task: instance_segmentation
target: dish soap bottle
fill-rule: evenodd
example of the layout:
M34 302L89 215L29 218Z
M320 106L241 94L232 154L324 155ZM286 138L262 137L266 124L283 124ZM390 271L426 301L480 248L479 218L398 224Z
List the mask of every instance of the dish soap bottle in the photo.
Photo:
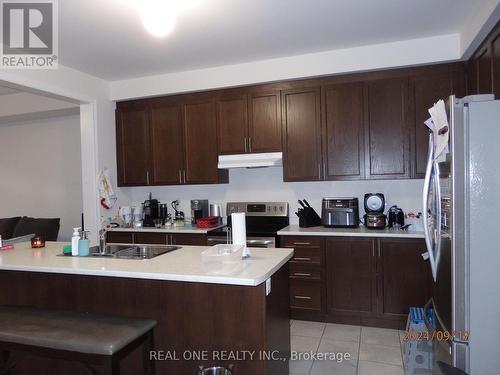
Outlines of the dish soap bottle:
M78 256L79 254L78 247L79 249L80 232L79 234L80 228L73 228L74 231L72 236L71 247L71 252L72 256Z
M82 238L79 240L78 245L78 255L82 257L85 257L89 255L89 244L88 235L89 231L82 231Z

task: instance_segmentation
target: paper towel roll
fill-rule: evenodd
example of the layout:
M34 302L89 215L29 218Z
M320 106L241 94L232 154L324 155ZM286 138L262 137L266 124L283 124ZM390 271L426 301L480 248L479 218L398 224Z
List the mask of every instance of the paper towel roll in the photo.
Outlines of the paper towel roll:
M246 246L246 230L245 213L232 213L231 216L232 225L231 223L233 244L238 245L242 245Z

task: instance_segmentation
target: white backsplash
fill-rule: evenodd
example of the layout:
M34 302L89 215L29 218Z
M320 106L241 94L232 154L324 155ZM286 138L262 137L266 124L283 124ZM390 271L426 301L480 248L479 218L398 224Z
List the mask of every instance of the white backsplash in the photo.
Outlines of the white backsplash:
M211 202L224 204L229 201L287 201L290 206L290 219L292 224L298 224L298 217L294 214L299 206L297 200L305 198L320 215L321 199L325 197L358 197L360 204L360 215L364 215L363 202L364 194L370 192L379 192L384 194L386 199L386 209L396 204L403 209L405 213L410 211L417 212L421 211L421 196L423 185L423 180L391 180L357 181L307 182L283 182L283 175L282 168L260 168L256 169L231 169L229 175L229 184L152 187L141 187L121 188L127 196L131 197L133 204L143 202L151 191L154 197L164 203L169 203L177 198L180 202L180 209L185 212L186 218L190 217L190 199L207 199ZM172 211L169 204L169 213Z

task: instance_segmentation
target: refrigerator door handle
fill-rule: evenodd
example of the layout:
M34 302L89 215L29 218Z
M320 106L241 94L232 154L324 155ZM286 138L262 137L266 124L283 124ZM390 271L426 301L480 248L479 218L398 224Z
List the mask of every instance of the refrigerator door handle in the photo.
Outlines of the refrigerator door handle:
M429 135L429 148L428 159L426 168L426 172L424 181L423 196L423 224L425 241L429 257L433 279L436 282L436 260L434 254L434 250L431 241L429 230L428 205L428 201L431 179L432 172L434 164L433 160L434 148L434 142L433 135L431 132Z
M437 164L435 166L436 176L435 181L437 214L436 237L435 250L436 258L435 262L436 272L436 277L441 257L441 242L442 234L441 230L442 220L442 209L441 192L441 188L439 178L439 168Z

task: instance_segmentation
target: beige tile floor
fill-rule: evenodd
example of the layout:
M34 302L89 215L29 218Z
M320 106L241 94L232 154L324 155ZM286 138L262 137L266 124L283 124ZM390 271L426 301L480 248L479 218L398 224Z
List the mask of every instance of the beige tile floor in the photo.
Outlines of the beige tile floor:
M291 351L296 352L321 352L350 353L351 359L338 362L334 360L317 360L303 359L290 362L290 375L404 375L401 336L401 332L397 330L355 326L293 320L291 324Z

